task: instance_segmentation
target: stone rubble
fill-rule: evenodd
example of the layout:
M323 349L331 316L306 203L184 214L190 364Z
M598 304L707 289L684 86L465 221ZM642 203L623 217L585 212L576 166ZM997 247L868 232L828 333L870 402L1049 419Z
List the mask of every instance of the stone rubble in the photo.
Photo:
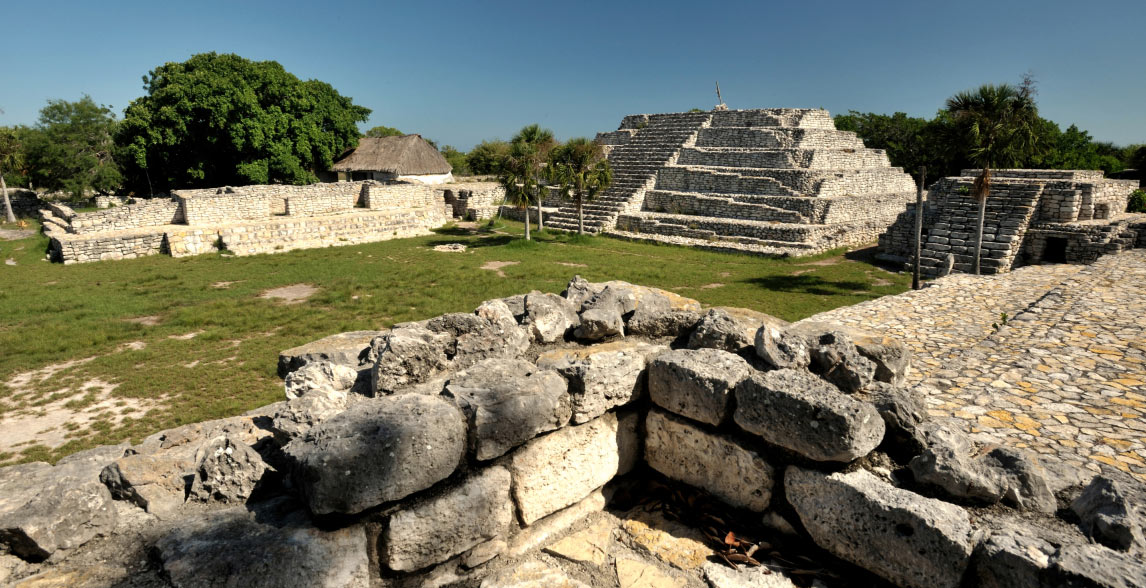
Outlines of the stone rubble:
M136 445L101 448L49 464L0 468L0 577L10 583L87 581L126 586L419 586L792 586L827 580L833 585L961 586L1142 585L1144 565L1141 537L1143 483L1129 475L1092 481L1009 445L987 445L924 410L925 387L913 385L931 368L913 369L908 349L887 336L819 323L791 324L733 308L701 316L699 305L666 292L615 282L594 285L576 277L562 296L533 294L485 302L477 310L401 325L349 348L347 337L288 356L284 400L243 416L167 430ZM757 533L775 543L755 554L762 567L724 566L713 551ZM598 309L618 315L628 333L599 340L579 338L573 325ZM778 345L754 345L764 339L807 353L808 363L776 367ZM679 328L658 337L634 336L628 327L635 320ZM835 556L819 561L781 551L812 544ZM354 386L361 372L373 373L372 386ZM691 313L691 323L671 318Z

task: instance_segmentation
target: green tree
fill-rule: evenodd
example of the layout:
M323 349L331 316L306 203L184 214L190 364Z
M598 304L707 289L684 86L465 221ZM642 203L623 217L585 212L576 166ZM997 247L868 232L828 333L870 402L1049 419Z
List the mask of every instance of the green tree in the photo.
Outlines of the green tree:
M446 145L439 150L442 155L452 166L452 173L455 175L470 175L470 171L468 167L466 153L458 150L454 147L450 145Z
M184 62L168 62L143 77L146 95L134 100L125 111L125 118L116 139L126 155L125 167L130 186L147 190L243 184L288 183L303 184L318 181L315 172L329 169L334 157L355 146L359 136L358 123L367 119L371 110L354 104L327 83L315 80L301 81L274 61L253 62L236 55L211 53L197 54Z
M375 138L393 136L403 136L406 134L394 127L380 126L375 126L366 132L364 136Z
M66 192L76 199L82 199L87 191L108 192L116 190L122 184L122 177L113 155L113 138L117 122L110 107L98 104L86 95L78 101L52 100L41 110L36 128L39 132L29 136L30 140L26 146L29 170L36 184L49 190Z
M977 276L980 272L980 262L986 205L990 192L992 169L1014 165L1030 156L1036 145L1037 108L1027 84L1021 89L1008 84L995 85L986 84L974 91L963 91L947 100L946 108L957 124L963 139L962 146L969 159L982 169L972 188L972 196L978 200L979 208L973 269Z
M24 178L25 160L24 134L19 127L0 127L0 190L2 194L6 222L15 222L16 220L10 201L6 176L14 178ZM13 183L20 184L19 180Z
M611 184L613 175L612 170L599 145L591 140L583 137L571 139L561 146L556 147L551 151L548 169L548 176L563 198L572 199L576 206L578 218L578 234L583 234L583 205L585 201L592 201Z
M511 145L505 141L493 140L491 141L483 141L471 149L466 156L467 166L472 173L477 175L488 174L498 174L500 162L507 156Z
M544 186L542 182L543 166L547 159L550 151L557 144L551 130L542 128L536 123L523 127L511 140L511 156L523 161L524 169L532 176L529 185L533 186L534 193L530 197L537 204L538 230L543 230L542 202L544 198ZM529 222L527 213L526 218L527 227Z
M540 199L544 195L545 187L539 184L535 151L526 143L512 143L509 151L500 164L498 180L506 192L506 201L513 206L526 211L524 240L530 240L530 222L528 218L528 209L535 199Z

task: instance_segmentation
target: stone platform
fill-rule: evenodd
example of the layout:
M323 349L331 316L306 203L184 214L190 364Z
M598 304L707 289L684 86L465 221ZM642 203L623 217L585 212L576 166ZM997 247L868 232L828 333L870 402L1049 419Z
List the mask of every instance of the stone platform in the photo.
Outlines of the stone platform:
M928 400L931 415L954 420L986 442L1006 444L1030 449L1097 472L1103 463L1146 479L1146 251L1140 249L1103 257L1091 266L1057 264L1025 267L1001 276L983 277L956 274L937 280L925 289L829 311L806 320L831 321L867 328L899 339L915 352L910 382L931 384L937 390ZM1009 319L996 330L1004 312Z
M915 193L914 181L900 169L891 167L883 150L867 149L854 133L836 130L829 112L821 109L763 109L753 110L627 116L617 131L598 135L597 141L607 148L617 181L601 197L585 206L586 229L633 239L659 241L723 250L745 251L769 255L807 255L842 246L873 241L896 217ZM576 229L576 210L566 206L551 217L551 227Z

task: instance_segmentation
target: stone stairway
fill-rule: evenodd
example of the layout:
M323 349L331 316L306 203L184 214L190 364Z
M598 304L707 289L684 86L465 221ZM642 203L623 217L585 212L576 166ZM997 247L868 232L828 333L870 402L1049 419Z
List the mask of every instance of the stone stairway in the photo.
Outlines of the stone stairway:
M973 271L973 264L979 205L969 194L971 178L959 179L959 185L951 189L944 188L944 192L952 195L937 204L936 221L932 226L922 247L920 258L921 273L929 277L944 275L950 270L967 273ZM1030 225L1043 188L1038 184L1021 184L1010 186L996 186L987 202L985 227L980 262L981 274L994 274L1009 270L1019 252L1022 237ZM954 259L950 269L948 255Z
M683 146L695 137L700 128L711 118L711 113L680 113L657 115L640 115L626 118L621 128L635 129L627 143L615 147L607 157L613 169L613 183L594 200L583 204L584 227L587 232L596 233L613 228L619 215L629 209L638 209L645 192L655 180L657 171L676 157ZM577 206L569 202L545 218L547 228L576 231L578 226Z
M626 210L617 217L613 234L631 239L650 240L710 248L733 249L769 255L803 255L845 245L872 241L892 222L914 195L914 181L900 169L890 166L885 151L866 148L854 133L836 130L831 116L822 109L765 109L712 112L709 121L698 129L694 140L682 146L678 155L657 170L655 181L645 192L640 210ZM612 145L625 140L620 131L607 136Z

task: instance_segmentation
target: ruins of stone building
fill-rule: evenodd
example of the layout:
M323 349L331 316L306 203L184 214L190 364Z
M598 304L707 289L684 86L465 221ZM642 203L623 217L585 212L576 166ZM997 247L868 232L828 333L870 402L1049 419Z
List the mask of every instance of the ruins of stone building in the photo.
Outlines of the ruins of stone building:
M807 255L836 247L874 241L915 195L913 178L891 166L884 151L866 148L855 133L837 130L829 113L821 109L762 109L625 116L618 131L599 134L596 140L605 147L614 172L614 184L584 208L586 229L631 238L778 255ZM567 203L549 216L550 227L576 230L577 210Z
M50 238L49 257L65 264L113 259L127 259L163 253L176 257L226 250L238 255L281 252L289 250L365 243L424 234L454 218L490 216L503 196L503 189L492 183L451 184L436 186L408 184L385 185L371 181L327 183L302 186L270 185L175 191L170 198L155 198L93 212L77 213L66 206L51 203L41 214L44 232Z
M1146 244L1146 215L1125 213L1129 196L1139 185L1139 181L1106 179L1102 171L1082 170L1037 170L1006 169L992 171L992 181L986 211L980 272L988 274L1005 272L1014 267L1044 262L1069 263L1091 263L1102 255ZM932 185L924 205L921 262L921 272L927 276L945 275L951 271L968 272L972 270L979 204L971 195L972 185L981 170L963 170L960 176L944 178ZM880 256L891 261L906 262L914 258L915 203L913 201L879 239Z

